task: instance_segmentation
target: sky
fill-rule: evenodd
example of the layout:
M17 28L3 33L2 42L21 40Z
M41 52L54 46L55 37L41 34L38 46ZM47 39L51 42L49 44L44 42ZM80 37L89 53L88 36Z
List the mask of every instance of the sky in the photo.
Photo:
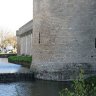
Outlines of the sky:
M31 20L32 20L33 16L33 0L0 0L0 30L9 31L13 32L14 34L16 31L17 30L26 23Z

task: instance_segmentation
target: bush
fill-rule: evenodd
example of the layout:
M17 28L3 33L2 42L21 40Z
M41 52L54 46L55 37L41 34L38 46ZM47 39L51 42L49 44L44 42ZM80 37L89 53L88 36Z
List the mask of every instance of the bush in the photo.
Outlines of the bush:
M82 69L81 71L78 78L77 79L73 81L72 89L70 92L70 90L66 88L62 90L59 94L61 95L59 96L96 96L96 76L90 77L84 80L84 77Z

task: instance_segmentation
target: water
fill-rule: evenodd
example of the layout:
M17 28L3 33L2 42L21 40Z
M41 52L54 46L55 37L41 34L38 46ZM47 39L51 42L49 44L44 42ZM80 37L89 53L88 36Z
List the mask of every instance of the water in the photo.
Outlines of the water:
M8 63L8 59L6 58L0 58L0 62L4 63L2 62L7 63Z
M47 81L39 80L35 80L37 81L27 82L22 82L6 83L0 83L0 96L59 96L59 92L64 88L68 87L68 86L67 84L63 82ZM23 68L19 65L11 64L8 63L6 59L0 59L0 72L17 72ZM4 62L1 62L2 61Z
M63 82L54 82L48 81L36 80L38 81L30 82L24 82L10 83L8 84L4 83L6 84L2 83L0 85L0 96L59 96L59 92L66 86Z
M19 65L8 63L8 59L6 58L0 58L0 73L11 73L18 72L19 69L20 71L21 66Z
M19 65L8 63L10 64L6 63L1 63L0 61L0 73L13 73L18 72L21 68L21 66Z
M8 59L6 58L0 58L0 73L13 73L22 72L20 73L24 72L28 72L30 70L27 68L25 68L20 65L16 64L8 63Z

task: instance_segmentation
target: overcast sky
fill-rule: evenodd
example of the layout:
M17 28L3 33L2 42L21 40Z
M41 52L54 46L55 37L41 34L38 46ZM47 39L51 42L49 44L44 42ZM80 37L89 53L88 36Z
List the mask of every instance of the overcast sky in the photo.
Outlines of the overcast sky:
M33 0L0 0L0 30L5 30L15 32L20 27L29 21L33 18L33 9L32 11L33 7Z

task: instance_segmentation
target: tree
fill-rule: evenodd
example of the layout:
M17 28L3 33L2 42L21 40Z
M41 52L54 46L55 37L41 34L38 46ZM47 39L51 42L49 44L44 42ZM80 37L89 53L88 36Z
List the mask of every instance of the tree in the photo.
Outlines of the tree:
M14 36L13 32L10 32L2 30L0 32L0 47L4 48L8 46L8 45L12 45L15 49L17 47L16 36Z
M10 36L6 37L2 42L2 45L5 47L7 47L8 45L12 45L15 49L17 47L16 36L8 37Z

